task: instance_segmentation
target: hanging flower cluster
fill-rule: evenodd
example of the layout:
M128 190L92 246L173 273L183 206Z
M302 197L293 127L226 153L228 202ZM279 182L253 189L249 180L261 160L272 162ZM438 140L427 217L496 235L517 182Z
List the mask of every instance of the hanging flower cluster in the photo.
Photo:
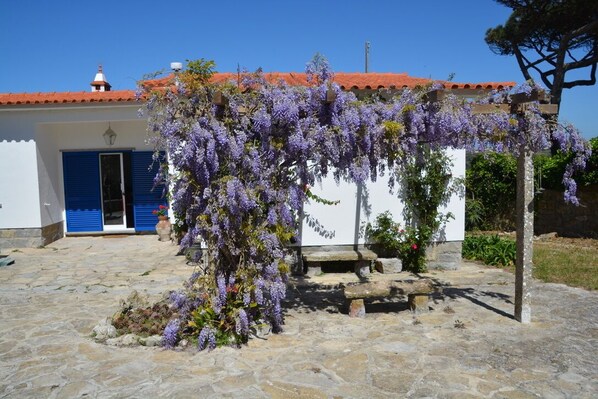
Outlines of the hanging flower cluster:
M329 174L356 182L376 179L379 173L388 173L392 186L401 179L401 165L424 144L434 151L447 147L516 152L524 139L535 149L547 146L550 137L556 137L564 150L573 150L577 155L571 170L582 166L588 154L587 146L572 127L550 126L533 106L517 119L504 112L481 115L472 115L472 106L449 94L442 102L427 102L426 90L405 90L387 100L359 101L353 93L344 91L332 81L333 75L326 61L318 56L306 67L310 86L302 87L267 81L261 73L244 74L240 87L233 83L216 86L208 84L205 73L198 75L199 84L189 84L202 65L198 63L172 87L148 94L146 108L156 147L167 152L172 169L161 176L171 187L173 212L187 230L180 246L184 248L201 241L207 249L206 253L196 252L208 266L200 288L197 275L185 293L178 293L172 304L181 310L178 319L167 326L164 338L166 345L173 346L183 330L196 335L200 349L213 347L217 344L245 342L252 328L264 322L279 332L283 324L281 304L285 294L289 266L285 260L285 247L297 233L299 212L307 196L306 185L312 185ZM575 202L573 186L568 183L569 199Z

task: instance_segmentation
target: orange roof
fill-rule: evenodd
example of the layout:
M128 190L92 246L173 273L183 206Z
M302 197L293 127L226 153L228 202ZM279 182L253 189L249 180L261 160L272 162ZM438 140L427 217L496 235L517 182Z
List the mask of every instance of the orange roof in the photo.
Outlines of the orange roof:
M39 93L8 93L4 94L0 93L0 105L46 104L88 103L103 102L132 102L136 100L134 90L122 90L120 91L90 92L61 92Z
M347 73L339 72L334 75L334 81L345 90L373 90L385 88L392 89L413 88L435 82L439 82L447 89L484 89L488 90L505 88L515 86L514 82L459 83L443 81L436 81L432 79L412 77L404 73ZM132 102L136 100L134 90L122 90L118 91L92 92L65 92L43 93L10 93L0 94L0 105L49 104L108 102ZM266 79L271 82L284 81L290 85L309 85L305 73L282 73L274 72L265 74ZM238 77L237 73L217 73L211 79L212 83L222 83L228 81L236 82ZM148 81L146 87L161 87L168 86L172 79L172 75L164 78Z
M339 72L335 73L333 81L338 84L345 90L367 90L413 88L419 86L423 86L435 82L439 82L447 89L501 89L515 86L516 82L492 82L470 83L460 83L424 78L412 77L405 73L351 73ZM266 80L273 83L281 80L290 85L310 85L307 81L306 73L284 72L286 73L274 72L270 73L264 73ZM215 73L211 79L211 83L222 83L228 81L237 82L239 76L235 73ZM166 77L146 82L146 87L162 87L167 86L172 82L173 74Z

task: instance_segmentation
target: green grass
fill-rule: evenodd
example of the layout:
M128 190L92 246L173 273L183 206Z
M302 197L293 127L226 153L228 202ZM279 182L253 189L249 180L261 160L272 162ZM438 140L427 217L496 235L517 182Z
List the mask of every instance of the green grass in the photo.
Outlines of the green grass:
M598 290L598 249L589 247L569 246L561 246L550 243L534 243L533 263L534 261L533 273L534 277L546 282L561 283L570 286L584 288L590 290Z
M538 279L547 282L564 284L569 286L582 288L590 290L598 290L598 240L586 239L554 238L547 241L535 241L533 248L533 276ZM478 235L468 235L464 244L463 257L482 261L486 263L504 267L511 272L515 271L515 263L497 262L493 261L495 253L501 254L503 249L509 247L504 243L508 241L514 244L514 237L499 237L486 233L482 233Z

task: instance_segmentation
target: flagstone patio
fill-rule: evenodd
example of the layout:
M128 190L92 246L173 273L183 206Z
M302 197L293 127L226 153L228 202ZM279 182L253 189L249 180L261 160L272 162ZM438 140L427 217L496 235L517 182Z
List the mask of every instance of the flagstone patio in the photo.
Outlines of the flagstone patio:
M172 244L158 241L157 236L66 237L42 249L1 250L16 261L12 265L0 267L0 397L42 397L47 398L104 397L149 398L157 397L248 398L354 398L421 397L454 398L592 398L598 396L598 293L535 281L532 290L532 323L524 326L513 319L514 275L499 270L465 262L457 271L437 271L425 275L443 285L443 293L434 295L430 313L413 315L402 301L369 302L366 318L348 318L339 282L352 281L352 275L326 274L292 281L286 305L286 327L284 333L253 340L242 349L222 348L211 352L175 351L142 347L120 348L96 343L89 337L94 324L118 310L119 302L135 290L158 300L166 291L178 288L193 270Z

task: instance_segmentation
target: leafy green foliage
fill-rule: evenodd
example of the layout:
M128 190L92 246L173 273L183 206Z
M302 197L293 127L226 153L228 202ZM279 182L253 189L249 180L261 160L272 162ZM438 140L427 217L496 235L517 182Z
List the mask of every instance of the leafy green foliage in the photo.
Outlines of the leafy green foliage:
M478 230L515 230L515 210L517 161L514 156L509 154L488 153L472 156L466 174L466 211L465 222L467 231ZM534 158L534 164L536 191L538 192L542 189L563 190L563 174L574 155L558 152L554 155L537 154ZM589 140L593 153L587 162L585 171L575 173L574 177L581 187L598 183L598 137Z
M489 153L473 156L466 172L466 229L471 230L477 229L486 230L510 230L514 229L517 165L514 156L507 154Z
M239 346L247 342L248 336L240 331L237 327L239 315L239 311L244 308L243 298L239 293L239 286L236 284L231 287L227 287L226 292L226 301L223 301L224 306L220 308L214 303L213 299L206 295L204 302L191 312L191 320L188 324L192 331L191 336L198 336L201 331L206 327L212 330L215 334L216 346ZM257 304L252 304L251 309L257 310Z
M306 196L309 200L313 200L316 204L317 203L324 205L338 205L340 202L340 200L329 200L315 194L311 191L309 186L306 186L305 191Z
M365 237L368 244L376 253L382 257L395 257L399 258L404 262L413 257L417 249L417 243L416 230L412 228L402 228L400 223L394 221L390 211L385 211L376 217L374 224L367 223L365 230Z
M566 154L558 151L555 155L551 156L540 154L534 158L534 164L537 174L536 178L541 187L546 189L563 190L562 177L566 167L572 158L572 154ZM582 186L587 186L593 184L598 184L598 136L589 140L592 151L592 155L587 162L585 171L576 173L574 176L577 183Z
M481 261L489 265L506 267L515 263L516 255L516 244L513 240L502 238L497 235L470 235L465 237L462 247L462 256L467 259Z
M419 145L417 152L401 165L400 173L402 186L402 190L399 194L405 205L403 213L408 226L414 226L413 231L410 235L413 239L413 245L414 251L409 252L407 257L403 258L403 265L405 269L415 272L423 272L427 270L425 253L426 249L441 226L454 217L451 213L444 215L439 212L439 207L447 203L453 193L458 192L461 187L461 181L453 178L451 172L452 162L444 151L432 150L426 145Z
M439 212L439 207L447 203L451 195L459 189L461 181L452 178L450 171L452 163L449 157L442 151L434 151L425 145L420 145L416 153L408 158L401 167L399 173L402 189L399 195L404 201L404 216L407 223L406 228L401 228L400 224L394 221L391 213L387 211L377 216L374 225L368 224L365 230L366 240L371 243L382 256L397 257L402 260L404 269L413 272L423 272L427 271L426 262L426 249L441 226L454 216L449 213L445 215Z

